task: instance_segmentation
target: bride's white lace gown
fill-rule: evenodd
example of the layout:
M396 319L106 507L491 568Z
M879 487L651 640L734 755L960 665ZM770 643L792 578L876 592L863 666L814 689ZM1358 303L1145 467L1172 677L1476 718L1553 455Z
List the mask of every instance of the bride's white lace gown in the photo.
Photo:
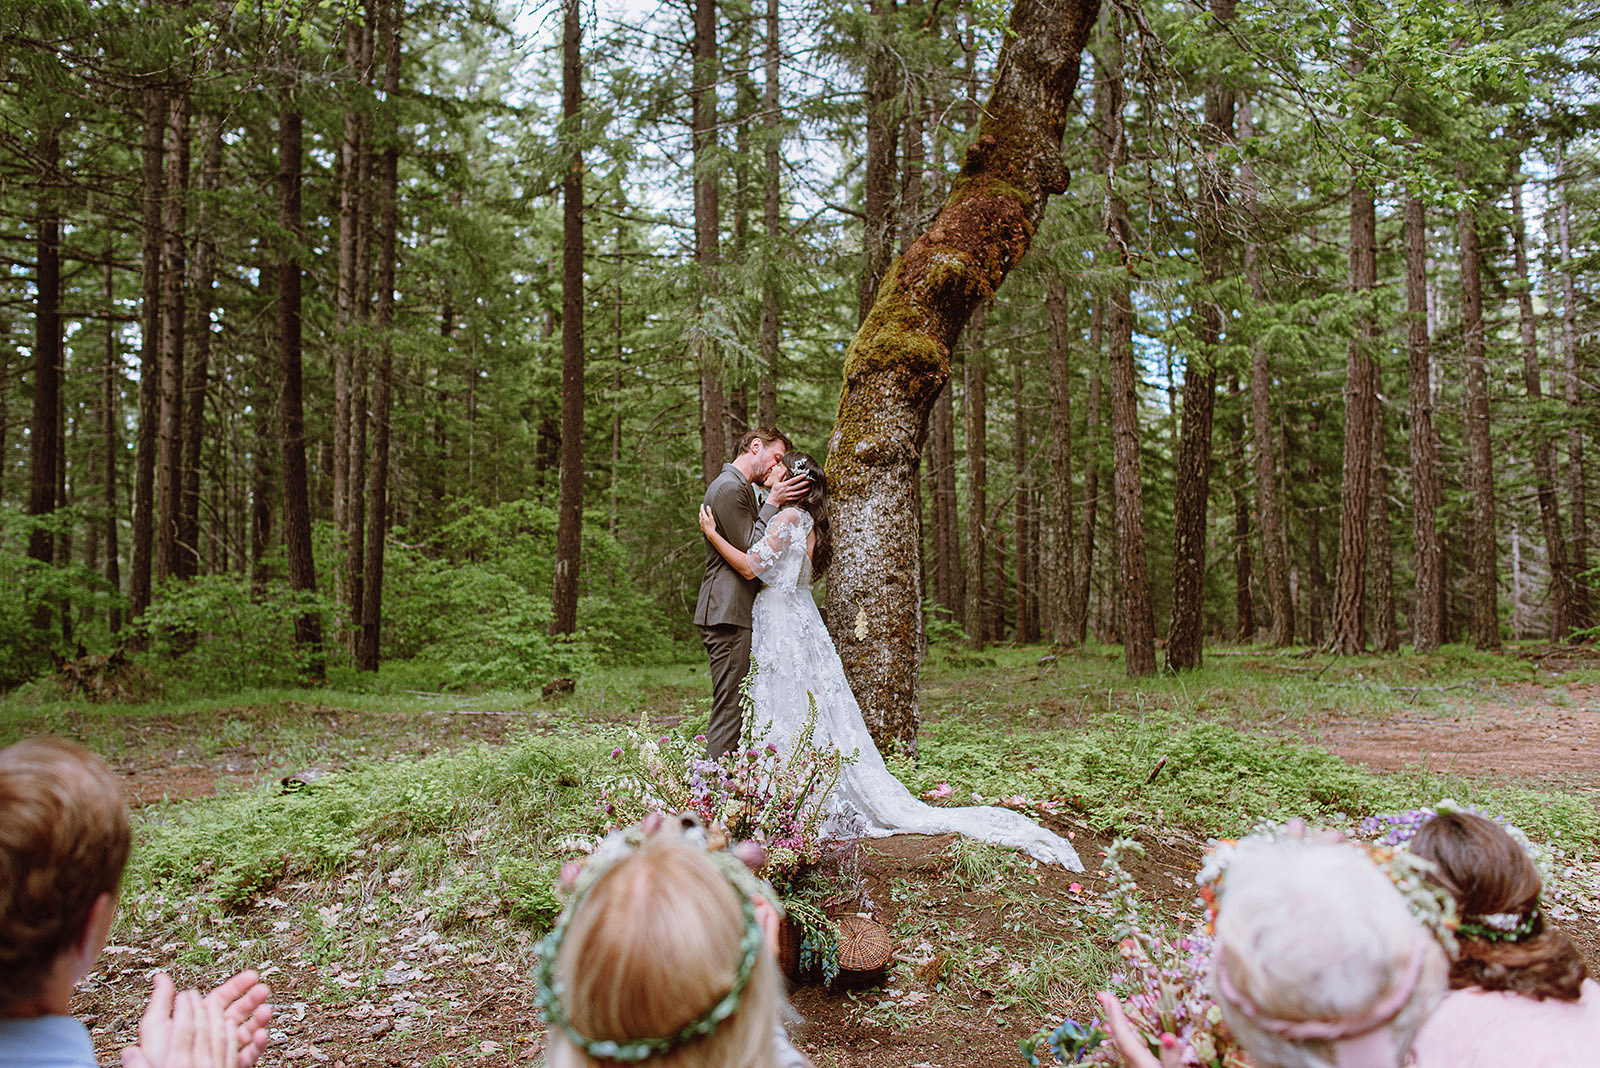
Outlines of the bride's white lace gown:
M956 833L988 843L1020 849L1043 861L1082 871L1082 864L1070 843L1016 812L991 806L947 808L922 804L889 772L867 729L837 653L811 594L811 567L805 544L813 525L809 513L787 507L770 520L765 537L750 550L750 561L765 584L755 599L752 616L752 660L755 672L750 689L757 729L766 728L760 741L776 743L784 752L809 718L808 694L816 699L815 745L829 744L857 758L847 765L833 805L841 823L864 823L865 834L877 837L898 833L935 834Z

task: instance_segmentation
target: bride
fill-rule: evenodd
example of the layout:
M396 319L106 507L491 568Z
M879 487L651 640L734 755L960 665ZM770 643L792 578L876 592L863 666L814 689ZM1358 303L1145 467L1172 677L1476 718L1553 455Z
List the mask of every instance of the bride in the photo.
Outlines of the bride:
M817 712L813 744L831 745L855 760L846 764L833 808L843 823L863 823L866 835L958 833L984 842L1021 849L1040 860L1083 870L1071 844L1016 812L994 807L943 808L920 803L888 770L865 725L860 709L812 596L811 582L824 574L832 558L826 480L820 465L804 453L789 452L766 476L769 489L779 479L802 474L808 478L808 493L795 505L782 509L768 523L765 536L746 552L735 547L719 533L710 510L702 506L699 522L705 536L737 572L746 578L760 577L764 583L752 610L752 677L750 688L756 723L768 725L761 740L786 749L808 720L813 697Z

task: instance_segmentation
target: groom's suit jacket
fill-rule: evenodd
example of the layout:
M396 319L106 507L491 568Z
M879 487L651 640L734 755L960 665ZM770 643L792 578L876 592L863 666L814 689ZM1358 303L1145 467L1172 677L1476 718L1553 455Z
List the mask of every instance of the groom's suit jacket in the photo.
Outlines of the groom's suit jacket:
M754 488L733 464L725 464L721 472L708 486L703 501L711 510L720 532L734 546L747 549L764 534L767 523L778 509L769 504L758 509ZM743 579L707 539L705 570L698 597L694 620L697 626L735 625L748 628L751 624L752 604L760 585L760 579Z

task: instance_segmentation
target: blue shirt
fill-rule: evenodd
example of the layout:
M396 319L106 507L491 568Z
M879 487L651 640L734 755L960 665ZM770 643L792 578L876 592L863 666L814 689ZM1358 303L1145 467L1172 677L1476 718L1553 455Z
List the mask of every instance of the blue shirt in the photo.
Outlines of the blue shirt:
M29 1018L0 1018L0 1068L98 1068L93 1046L88 1030L77 1020L69 1016L46 1015Z

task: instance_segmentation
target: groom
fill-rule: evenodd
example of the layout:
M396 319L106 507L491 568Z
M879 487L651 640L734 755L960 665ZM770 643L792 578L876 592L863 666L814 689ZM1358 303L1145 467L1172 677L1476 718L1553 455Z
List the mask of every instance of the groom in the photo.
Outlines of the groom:
M739 688L750 668L752 605L761 580L742 578L707 540L704 578L700 587L694 619L708 653L713 687L713 703L707 735L707 759L715 759L739 746L742 721ZM766 524L783 505L802 498L808 489L807 477L802 474L783 481L770 492L764 506L758 508L754 485L763 482L791 445L782 433L770 427L755 427L743 434L734 458L709 485L702 501L715 517L718 530L731 544L747 549L764 536Z

